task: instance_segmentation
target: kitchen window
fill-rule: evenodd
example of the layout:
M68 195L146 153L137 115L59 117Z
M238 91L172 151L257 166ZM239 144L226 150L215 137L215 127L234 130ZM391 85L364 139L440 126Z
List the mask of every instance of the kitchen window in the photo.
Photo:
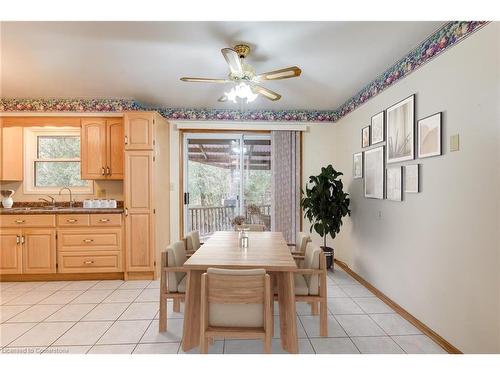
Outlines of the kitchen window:
M93 194L93 182L89 180L81 180L81 173L80 146L80 129L67 127L45 128L26 128L24 132L25 142L25 151L24 192L28 194L57 194L62 187L67 186L76 194Z

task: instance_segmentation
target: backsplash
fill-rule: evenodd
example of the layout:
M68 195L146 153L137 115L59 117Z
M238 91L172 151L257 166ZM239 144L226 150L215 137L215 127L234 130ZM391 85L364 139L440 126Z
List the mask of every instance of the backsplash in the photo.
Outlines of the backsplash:
M73 194L73 199L80 203L85 199L94 199L98 198L107 199L114 199L118 201L123 201L123 181L118 180L116 181L96 181L94 183L94 194ZM2 181L0 183L2 190L6 189L10 189L16 192L13 196L14 201L14 205L18 202L38 202L40 197L46 197L46 194L24 194L22 181L12 182L6 182ZM64 191L62 195L56 194L51 194L55 199L57 204L70 201L67 191ZM105 190L105 193L103 197L98 196L98 190Z

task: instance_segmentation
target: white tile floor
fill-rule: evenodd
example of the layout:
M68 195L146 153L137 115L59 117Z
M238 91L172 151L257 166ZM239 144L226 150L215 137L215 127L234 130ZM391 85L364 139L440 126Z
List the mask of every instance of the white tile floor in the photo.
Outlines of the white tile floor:
M1 353L43 354L48 353L99 353L103 354L122 353L144 353L183 354L181 346L183 323L183 314L172 312L172 303L168 304L168 332L158 333L158 307L159 281L60 281L54 282L0 282L0 343ZM297 322L300 353L320 354L361 353L444 353L443 349L392 310L365 288L337 266L335 272L329 272L328 299L328 337L319 337L319 317L311 315L309 305L300 302L297 306ZM262 353L263 346L260 340L220 340L210 347L210 353ZM273 353L283 353L277 328L273 344ZM198 354L198 348L189 352ZM277 315L274 323L279 327Z

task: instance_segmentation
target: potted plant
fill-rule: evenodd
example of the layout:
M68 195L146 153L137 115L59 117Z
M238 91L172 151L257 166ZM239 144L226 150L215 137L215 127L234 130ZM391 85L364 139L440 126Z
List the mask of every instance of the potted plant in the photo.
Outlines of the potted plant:
M334 239L339 232L343 223L342 218L351 213L349 206L350 202L349 195L343 191L343 183L339 177L344 174L335 170L331 164L326 167L321 168L321 173L317 176L309 176L310 187L307 183L306 188L302 193L301 206L304 210L304 218L306 218L311 222L310 233L314 229L323 239L323 244L322 248L325 253L327 260L327 269L333 265L333 253L334 249L327 246L326 241L328 233Z

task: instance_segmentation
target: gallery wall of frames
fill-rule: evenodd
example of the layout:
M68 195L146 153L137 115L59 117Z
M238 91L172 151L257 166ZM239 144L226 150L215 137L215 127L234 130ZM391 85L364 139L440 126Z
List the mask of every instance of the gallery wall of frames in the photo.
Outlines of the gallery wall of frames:
M431 114L415 121L415 107L416 95L414 94L371 116L371 123L361 129L361 148L366 150L353 154L353 179L363 179L364 198L385 199L393 201L403 201L403 193L420 193L420 187L419 179L421 164L416 160L442 155L442 112ZM404 161L405 165L401 165Z

